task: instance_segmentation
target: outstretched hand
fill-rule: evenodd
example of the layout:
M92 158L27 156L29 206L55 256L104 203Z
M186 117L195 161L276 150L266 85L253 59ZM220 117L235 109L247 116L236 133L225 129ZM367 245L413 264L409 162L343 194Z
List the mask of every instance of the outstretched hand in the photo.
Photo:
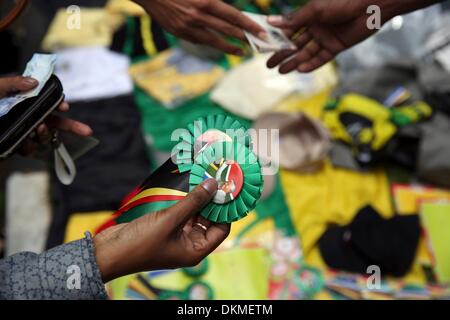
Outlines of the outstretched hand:
M133 0L144 8L152 18L158 22L164 29L178 37L194 43L209 45L226 53L238 55L243 55L243 51L238 47L227 42L223 36L228 36L240 40L245 41L244 30L262 39L265 35L265 31L257 24L247 17L237 9L221 0Z
M367 28L367 20L369 16L366 11L373 1L333 0L311 0L304 6L292 13L284 16L270 16L268 22L274 26L282 28L293 41L298 49L280 51L273 55L266 64L270 69L279 66L280 73L285 74L295 70L302 72L310 72L330 61L339 53L369 37L378 30ZM381 21L387 21L389 16L381 11Z

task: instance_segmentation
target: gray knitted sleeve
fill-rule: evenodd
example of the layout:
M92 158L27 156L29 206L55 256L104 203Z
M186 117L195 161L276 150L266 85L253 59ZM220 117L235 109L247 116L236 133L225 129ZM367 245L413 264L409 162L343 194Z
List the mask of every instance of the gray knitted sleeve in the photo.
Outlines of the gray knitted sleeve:
M77 299L108 299L95 258L93 241L90 233L86 233L86 237L82 239L58 246L41 254L37 254L29 252L22 252L0 260L0 299L44 299L48 300Z

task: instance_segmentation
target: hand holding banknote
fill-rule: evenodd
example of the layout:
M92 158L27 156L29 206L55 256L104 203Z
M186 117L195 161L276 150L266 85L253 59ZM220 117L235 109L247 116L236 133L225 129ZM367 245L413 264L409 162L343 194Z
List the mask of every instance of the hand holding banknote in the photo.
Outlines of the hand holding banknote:
M311 0L297 10L284 16L270 16L268 22L275 27L283 29L286 35L291 38L298 48L297 50L285 50L278 52L271 57L267 64L270 69L279 66L279 71L284 74L296 70L303 72L310 72L329 62L341 52L361 42L377 32L380 28L369 28L368 24L370 16L368 9L375 4L380 10L380 21L382 25L394 17L440 2L439 0L361 0L357 1L347 0Z
M154 20L156 20L162 27L176 36L191 42L208 45L229 54L242 55L243 53L239 47L231 44L222 37L226 36L240 40L245 41L244 31L258 38L265 38L265 33L262 27L247 17L237 9L221 0L133 0L144 8Z
M47 143L50 139L50 128L57 128L63 131L68 131L80 136L88 136L92 134L92 129L87 125L71 119L61 117L54 115L50 115L45 121L36 128L37 140L27 139L23 144L21 150L21 154L31 154L36 148L38 143ZM42 85L35 79L29 77L19 76L15 77L6 77L0 78L0 99L11 94L23 95L24 93L33 91ZM69 111L69 106L66 102L62 102L57 110L64 112Z
M261 26L261 28L265 30L266 37L263 39L258 38L248 32L244 32L247 39L250 45L254 51L260 53L277 52L283 50L297 50L295 44L287 37L282 29L273 26L268 23L268 17L264 15L247 12L243 12L244 16L245 15L254 22Z
M34 54L31 60L27 64L26 68L22 76L26 78L30 81L34 80L35 82L31 89L13 90L14 87L8 88L11 90L5 93L0 100L0 117L5 115L18 104L29 98L36 97L40 92L52 74L56 60L56 56L51 54Z

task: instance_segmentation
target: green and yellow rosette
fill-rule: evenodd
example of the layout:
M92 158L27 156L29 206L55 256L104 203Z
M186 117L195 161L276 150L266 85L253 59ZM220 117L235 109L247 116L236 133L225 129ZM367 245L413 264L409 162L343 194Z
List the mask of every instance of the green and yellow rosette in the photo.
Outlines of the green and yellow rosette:
M255 206L261 195L263 184L261 168L256 155L250 150L250 135L244 126L238 121L233 118L222 115L212 115L205 118L201 118L188 126L187 130L182 130L181 141L177 146L175 154L156 170L137 188L124 199L119 209L114 213L113 217L98 228L97 233L117 224L130 222L144 215L167 208L181 200L196 186L206 179L213 178L218 181L219 189L212 202L201 211L202 216L214 222L229 223L245 217Z
M263 187L263 178L261 172L261 168L257 156L245 146L239 143L235 143L226 141L211 143L200 153L196 157L190 173L189 181L190 191L198 185L202 183L205 179L213 178L217 180L219 188L213 200L202 210L201 215L211 221L221 223L230 223L238 220L246 216L249 211L253 210L257 202L261 195Z
M248 147L250 146L250 137L246 128L237 120L231 117L220 114L218 115L212 115L202 118L200 118L187 126L186 130L183 130L178 137L180 141L175 148L175 160L181 173L191 170L194 158L206 146L212 142L221 141L236 142Z

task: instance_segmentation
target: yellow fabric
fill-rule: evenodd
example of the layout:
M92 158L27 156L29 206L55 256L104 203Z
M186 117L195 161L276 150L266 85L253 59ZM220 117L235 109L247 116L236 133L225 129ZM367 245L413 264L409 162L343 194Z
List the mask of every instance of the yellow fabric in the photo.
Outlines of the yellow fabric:
M43 50L50 52L59 49L69 47L92 46L110 46L114 31L124 22L124 18L120 15L111 13L102 8L81 8L80 12L75 12L63 8L58 11L53 20L42 43ZM74 26L79 21L79 27Z
M214 67L210 70L205 72L196 72L184 74L179 72L176 66L168 63L168 59L172 56L174 50L170 49L159 54L153 59L134 64L130 67L129 72L134 82L148 94L155 98L165 105L169 106L177 102L181 99L191 98L200 95L207 91L223 76L224 72L222 68L218 67Z
M100 212L80 213L71 214L67 224L64 242L70 242L84 237L84 232L88 231L94 234L97 228L110 219L114 211L98 211Z
M369 173L359 173L343 169L335 168L327 161L321 170L314 174L302 174L281 169L281 180L286 199L291 212L291 216L295 226L301 238L303 247L306 254L311 250L326 228L328 223L334 223L342 225L350 222L359 209L370 203L383 217L390 217L393 213L390 197L388 180L383 170L379 170Z
M128 16L141 16L146 15L145 11L141 6L130 0L109 0L106 5L105 7L109 12L114 13L119 13Z
M126 298L126 292L128 287L130 283L135 277L135 275L130 275L119 278L115 279L115 280L108 283L106 287L107 287L108 293L110 298L116 300L125 300Z
M258 6L262 9L268 9L270 6L272 2L271 0L257 0L255 1Z
M143 284L136 278L138 277L131 277L129 282L129 286L134 290L138 292L142 295L146 297L147 299L151 299L153 300L157 299L157 295ZM119 299L119 297L115 300L122 300L125 298L123 297L120 299Z
M414 214L419 212L420 202L426 200L445 200L450 201L450 191L445 190L436 188L418 187L413 187L406 185L395 185L393 187L394 201L397 212L404 214Z
M308 98L306 98L302 95L298 94L293 94L286 98L280 104L275 107L274 111L279 112L296 112L301 111L313 118L318 119L321 117L322 111L322 106L326 103L331 92L331 88Z
M238 65L244 61L244 59L242 57L234 55L227 54L226 56L227 60L231 67L234 67Z
M371 130L364 130L359 134L361 135L359 140L362 142L370 142L373 135L375 135L371 145L374 150L378 150L383 147L386 143L397 131L396 126L390 121L391 115L390 111L376 101L356 94L350 94L343 96L338 100L338 104L336 108L325 111L323 117L324 123L329 130L333 138L343 141L350 144L353 140L353 137L349 135L345 126L340 119L341 113L348 112L359 115L372 121L372 126Z
M207 282L214 291L214 298L227 300L234 299L245 299L256 300L267 299L268 293L269 262L268 257L268 252L260 248L251 249L237 248L211 254L208 258L208 271L200 280ZM177 271L162 275L151 280L152 285L166 289L183 291L192 282L193 278L186 275L181 271Z
M269 217L254 224L245 234L240 240L239 245L254 244L265 245L273 243L275 234L275 230L274 220ZM236 240L241 233L245 228L253 223L259 219L255 211L250 212L246 218L233 223L230 234L227 238L219 248L230 248L235 246L238 244Z
M320 119L322 115L322 109L328 100L330 95L337 83L337 77L334 65L329 63L315 71L314 82L315 80L315 87L320 88L324 88L324 90L310 96L306 96L300 93L293 93L278 104L273 111L278 112L298 112L300 111L315 119Z
M450 225L450 203L438 203L424 203L421 207L421 216L422 222L427 233L427 239L429 240L430 248L433 253L435 270L439 280L445 283L450 283L450 252L449 248L450 240L450 233L448 229Z

